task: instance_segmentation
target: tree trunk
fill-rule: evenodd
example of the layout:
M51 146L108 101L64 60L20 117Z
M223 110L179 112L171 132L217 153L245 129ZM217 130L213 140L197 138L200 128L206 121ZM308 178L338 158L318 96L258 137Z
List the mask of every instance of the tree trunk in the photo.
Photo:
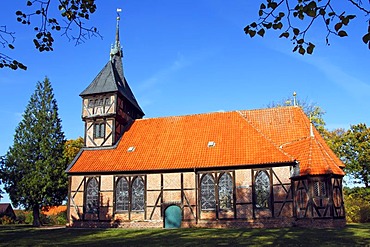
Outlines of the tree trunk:
M40 209L38 204L37 204L33 206L33 226L38 227L40 226Z

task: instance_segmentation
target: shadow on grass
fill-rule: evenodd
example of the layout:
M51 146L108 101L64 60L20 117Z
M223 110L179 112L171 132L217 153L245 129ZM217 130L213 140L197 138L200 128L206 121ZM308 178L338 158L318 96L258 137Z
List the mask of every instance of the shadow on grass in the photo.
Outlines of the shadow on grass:
M297 228L261 229L199 229L195 228L181 229L72 229L68 228L52 229L43 229L28 227L23 227L5 226L0 227L1 246L82 246L179 246L277 246L361 246L370 245L370 224L351 224L344 228L338 229L319 229Z

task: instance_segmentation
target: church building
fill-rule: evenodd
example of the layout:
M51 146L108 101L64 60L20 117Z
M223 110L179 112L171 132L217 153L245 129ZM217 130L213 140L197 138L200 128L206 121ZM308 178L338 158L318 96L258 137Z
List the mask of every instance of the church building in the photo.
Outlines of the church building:
M143 118L144 114L125 78L122 60L122 52L119 36L119 20L118 16L115 41L110 53L110 59L87 88L80 95L82 99L82 117L85 127L84 139L85 145L67 169L69 179L67 223L71 227L177 228L182 227L289 227L294 226L317 227L341 227L345 225L345 216L342 187L344 165L327 145L299 106L199 114L156 118Z

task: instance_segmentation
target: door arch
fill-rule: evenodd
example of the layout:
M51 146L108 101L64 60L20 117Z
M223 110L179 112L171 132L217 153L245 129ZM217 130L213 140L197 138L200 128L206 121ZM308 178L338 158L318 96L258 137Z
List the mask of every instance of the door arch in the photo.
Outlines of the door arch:
M180 207L176 205L169 205L165 210L164 217L165 215L164 224L164 228L179 228L181 227L182 217L182 211Z

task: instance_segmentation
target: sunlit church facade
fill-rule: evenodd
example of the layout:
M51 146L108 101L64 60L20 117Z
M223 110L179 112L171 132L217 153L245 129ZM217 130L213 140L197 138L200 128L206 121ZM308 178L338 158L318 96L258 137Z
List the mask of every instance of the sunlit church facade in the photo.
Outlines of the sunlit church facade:
M288 227L295 226L318 227L340 227L345 225L345 216L342 187L344 165L334 154L301 109L295 106L264 109L231 111L168 117L143 118L144 114L125 78L122 61L122 52L119 36L119 21L118 17L115 42L110 53L110 59L87 88L80 95L82 99L82 118L85 128L84 138L85 146L67 169L69 180L68 205L68 225L72 227L176 228L183 227Z

